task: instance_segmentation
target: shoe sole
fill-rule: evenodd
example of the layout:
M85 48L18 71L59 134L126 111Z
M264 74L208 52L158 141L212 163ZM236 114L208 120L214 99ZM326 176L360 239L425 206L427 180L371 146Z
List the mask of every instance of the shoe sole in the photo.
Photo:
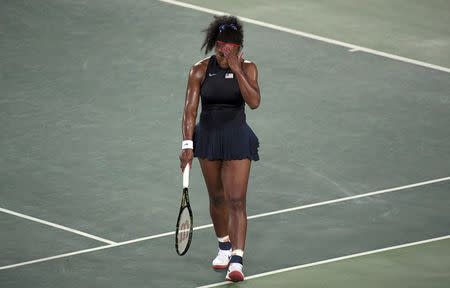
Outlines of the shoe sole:
M227 276L227 280L229 280L233 282L239 282L244 280L244 276L242 272L238 271L231 271Z

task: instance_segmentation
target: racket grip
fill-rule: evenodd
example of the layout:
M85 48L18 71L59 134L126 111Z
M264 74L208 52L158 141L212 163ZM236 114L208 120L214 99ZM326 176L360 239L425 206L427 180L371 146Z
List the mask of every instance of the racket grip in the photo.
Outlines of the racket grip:
M190 166L191 165L187 164L184 170L183 175L183 188L188 188L189 184L189 178Z

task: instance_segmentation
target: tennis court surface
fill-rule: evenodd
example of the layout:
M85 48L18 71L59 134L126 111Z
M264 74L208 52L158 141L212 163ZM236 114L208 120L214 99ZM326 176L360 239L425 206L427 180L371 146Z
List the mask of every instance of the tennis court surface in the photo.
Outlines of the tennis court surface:
M450 67L450 8L447 1L342 1L338 4L332 1L245 1L156 1L132 0L90 1L0 1L0 130L0 287L402 287L448 287L450 282ZM175 254L173 233L181 195L181 175L179 170L180 128L187 74L191 65L205 56L200 52L204 29L216 12L238 14L244 21L245 37L244 56L258 65L262 100L259 110L247 111L247 119L261 141L260 161L253 163L247 201L249 218L245 265L246 281L238 284L223 283L225 274L210 269L210 262L216 251L216 240L210 223L207 194L198 163L193 164L189 188L195 227L191 248L183 258Z

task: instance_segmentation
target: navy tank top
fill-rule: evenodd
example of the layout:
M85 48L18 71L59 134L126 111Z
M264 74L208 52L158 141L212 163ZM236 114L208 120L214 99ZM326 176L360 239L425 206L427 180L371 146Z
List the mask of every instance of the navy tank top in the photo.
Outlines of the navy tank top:
M201 86L200 93L201 98L202 110L200 117L200 124L206 127L218 128L228 126L239 125L245 123L244 100L242 96L236 76L230 69L225 69L220 67L215 55L211 55L204 80Z

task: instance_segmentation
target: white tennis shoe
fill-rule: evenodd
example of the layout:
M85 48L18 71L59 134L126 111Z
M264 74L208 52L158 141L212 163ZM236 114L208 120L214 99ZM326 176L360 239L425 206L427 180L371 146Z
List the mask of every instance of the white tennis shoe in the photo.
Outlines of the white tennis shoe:
M242 271L243 267L243 265L239 263L231 263L228 268L228 271L225 279L231 281L236 282L243 281L244 279L244 275Z
M212 265L213 269L225 269L228 267L231 256L231 254L232 250L223 250L219 249L216 258L212 261Z

